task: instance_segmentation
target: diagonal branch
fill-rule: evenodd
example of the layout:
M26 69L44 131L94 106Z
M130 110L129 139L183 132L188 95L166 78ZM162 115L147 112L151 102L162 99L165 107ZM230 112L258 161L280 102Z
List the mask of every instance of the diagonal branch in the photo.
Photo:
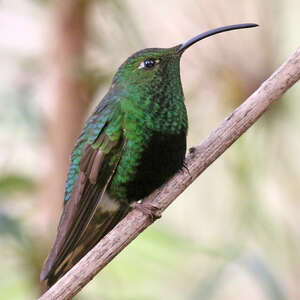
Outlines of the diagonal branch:
M255 123L260 116L294 84L300 79L300 48L298 48L283 65L252 94L244 103L234 110L232 114L224 120L222 124L205 139L199 146L190 149L186 161L187 170L178 173L168 182L149 196L144 201L156 207L159 214L163 211L211 164L245 132L249 127ZM72 298L76 294L127 245L141 233L146 228L154 222L149 217L143 214L138 210L133 210L62 278L43 295L38 300L55 299L60 300Z

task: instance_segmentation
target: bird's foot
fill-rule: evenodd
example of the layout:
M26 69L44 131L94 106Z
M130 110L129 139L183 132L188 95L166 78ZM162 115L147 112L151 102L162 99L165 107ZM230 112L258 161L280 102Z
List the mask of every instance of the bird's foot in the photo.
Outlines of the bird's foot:
M161 217L161 213L159 210L159 208L149 203L138 202L134 202L129 206L133 209L137 209L147 216L149 216L153 222Z

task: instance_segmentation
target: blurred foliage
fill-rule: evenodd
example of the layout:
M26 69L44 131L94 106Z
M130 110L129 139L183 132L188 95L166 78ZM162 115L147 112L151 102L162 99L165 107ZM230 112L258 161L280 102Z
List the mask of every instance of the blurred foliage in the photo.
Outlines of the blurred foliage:
M251 272L254 276L254 277L261 285L264 289L270 300L282 300L286 298L280 284L273 273L271 272L269 268L260 258L254 256L249 258L249 256L244 258L244 259L240 261L240 264L245 266L247 270Z
M22 234L22 229L19 223L8 215L3 212L0 211L0 235L10 235L14 237L17 241L21 240Z
M34 183L32 179L32 178L26 176L22 176L19 174L11 174L0 177L0 199L3 198L8 198L6 197L11 196L15 193L18 193L33 192L34 188Z
M281 300L286 299L278 281L267 265L258 257L254 256L247 256L234 260L230 261L222 265L212 274L205 280L202 281L199 288L195 294L192 299L199 299L203 300L214 299L216 293L222 288L219 287L229 281L234 280L230 274L230 268L235 265L245 267L245 270L252 274L254 278L260 285L262 290L266 294L267 299L274 300Z
M253 299L266 300L299 299L298 279L300 275L299 250L299 195L300 162L298 155L300 148L299 88L295 87L240 139L212 166L169 208L160 221L142 234L118 256L78 295L75 299L146 299ZM228 114L248 96L297 46L297 36L299 3L295 1L253 1L240 4L220 1L164 1L154 5L152 1L122 0L106 1L91 1L88 18L88 38L85 58L79 70L80 81L94 98L100 99L109 87L111 78L116 69L128 55L143 47L168 47L179 43L203 30L227 24L254 21L261 25L258 29L237 34L230 33L198 44L183 57L182 76L190 122L188 141L189 146L197 144ZM42 180L52 162L48 155L46 123L55 113L51 97L44 98L44 79L48 71L44 58L48 41L46 27L51 25L52 2L44 0L6 1L1 2L0 59L2 69L0 80L0 253L2 271L0 275L0 299L35 299L40 290L39 279L40 268L49 250L49 242L56 230L57 220L50 220L51 226L41 229L48 208L40 206L40 190L48 184Z

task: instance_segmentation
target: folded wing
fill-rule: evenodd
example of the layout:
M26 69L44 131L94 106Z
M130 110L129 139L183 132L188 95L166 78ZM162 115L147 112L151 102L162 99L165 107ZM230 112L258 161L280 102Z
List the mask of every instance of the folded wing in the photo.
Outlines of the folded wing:
M121 134L118 139L109 137L105 132L105 126L95 141L91 144L87 144L83 150L80 162L80 171L74 184L70 198L65 203L64 211L59 224L57 237L53 247L44 265L41 275L41 280L47 280L49 287L54 283L65 273L109 231L113 227L128 213L128 206L111 199L106 195L105 199L101 200L108 185L117 167L126 143Z

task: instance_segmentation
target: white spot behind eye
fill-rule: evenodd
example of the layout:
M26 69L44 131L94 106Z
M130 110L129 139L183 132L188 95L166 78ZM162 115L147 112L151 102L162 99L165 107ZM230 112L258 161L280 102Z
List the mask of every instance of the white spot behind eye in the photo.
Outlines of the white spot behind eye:
M147 66L145 65L145 61L142 61L139 66L138 69L147 69ZM156 65L160 63L160 59L156 59L155 62Z
M138 69L143 69L145 66L144 61L142 61L139 66Z

